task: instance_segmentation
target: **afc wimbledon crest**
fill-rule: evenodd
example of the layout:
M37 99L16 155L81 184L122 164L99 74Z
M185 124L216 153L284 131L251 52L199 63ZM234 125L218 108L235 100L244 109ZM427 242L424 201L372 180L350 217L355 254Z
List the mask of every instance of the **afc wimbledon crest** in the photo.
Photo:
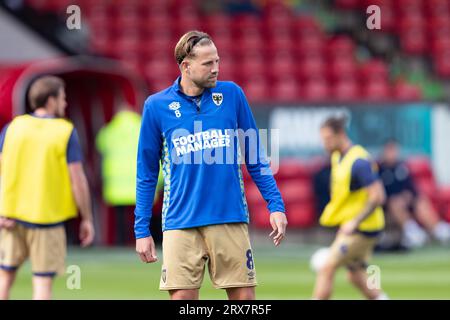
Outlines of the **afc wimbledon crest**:
M218 106L220 106L222 104L223 98L223 94L221 93L212 93L212 99L214 103Z

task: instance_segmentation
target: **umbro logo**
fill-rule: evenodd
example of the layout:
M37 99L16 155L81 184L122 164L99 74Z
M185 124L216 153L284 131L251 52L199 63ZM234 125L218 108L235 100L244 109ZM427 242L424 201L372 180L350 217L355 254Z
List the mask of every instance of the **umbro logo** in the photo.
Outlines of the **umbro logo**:
M174 111L175 115L177 118L181 117L181 112L179 110L181 106L179 102L175 101L169 104L169 109Z
M181 106L179 102L173 101L175 102L170 103L169 105L169 109L174 111L179 109Z
M164 284L165 282L166 284L167 278L167 271L168 270L164 269L163 268L161 278Z

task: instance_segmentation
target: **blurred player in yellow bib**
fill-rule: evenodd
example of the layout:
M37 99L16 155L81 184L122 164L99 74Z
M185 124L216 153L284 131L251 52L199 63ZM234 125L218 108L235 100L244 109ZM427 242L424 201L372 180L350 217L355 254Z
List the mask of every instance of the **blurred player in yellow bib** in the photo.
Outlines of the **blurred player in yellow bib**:
M376 164L371 158L369 154L362 146L353 145L346 132L346 119L342 117L330 117L323 124L320 131L321 138L325 149L331 154L331 179L330 183L331 199L325 208L320 219L320 224L329 227L339 227L338 233L330 249L324 264L317 272L316 284L313 295L313 299L327 299L331 298L335 272L341 266L347 267L349 280L369 299L387 299L386 295L378 288L368 287L366 270L368 261L372 253L378 236L384 228L384 214L382 208L385 198L384 188L378 177Z
M82 165L82 155L77 133L72 123L63 118L67 104L65 98L64 83L62 79L51 76L44 76L34 81L29 91L28 98L34 113L18 116L12 120L0 133L1 177L0 210L0 299L7 299L18 269L26 259L30 257L33 276L33 299L51 299L53 277L64 272L64 263L66 252L66 243L64 221L77 216L77 205L82 215L80 230L81 245L86 246L92 243L94 235L89 189Z

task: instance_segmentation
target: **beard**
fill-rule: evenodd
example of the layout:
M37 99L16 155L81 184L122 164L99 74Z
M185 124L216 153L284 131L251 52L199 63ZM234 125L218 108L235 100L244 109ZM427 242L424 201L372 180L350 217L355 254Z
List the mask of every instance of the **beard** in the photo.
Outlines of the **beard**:
M65 110L63 109L60 109L56 110L55 116L58 118L64 118L65 116Z
M216 86L217 84L217 78L211 79L212 78L207 78L207 79L199 81L193 81L197 87L202 88L212 88Z

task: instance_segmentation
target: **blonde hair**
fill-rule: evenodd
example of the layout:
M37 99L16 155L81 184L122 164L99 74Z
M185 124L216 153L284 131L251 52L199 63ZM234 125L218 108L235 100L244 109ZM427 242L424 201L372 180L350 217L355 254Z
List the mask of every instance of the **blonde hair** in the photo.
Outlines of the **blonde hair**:
M195 57L193 50L196 45L201 45L199 46L211 44L213 43L211 37L207 33L195 30L186 33L181 37L175 47L174 55L176 61L179 66L186 57Z

